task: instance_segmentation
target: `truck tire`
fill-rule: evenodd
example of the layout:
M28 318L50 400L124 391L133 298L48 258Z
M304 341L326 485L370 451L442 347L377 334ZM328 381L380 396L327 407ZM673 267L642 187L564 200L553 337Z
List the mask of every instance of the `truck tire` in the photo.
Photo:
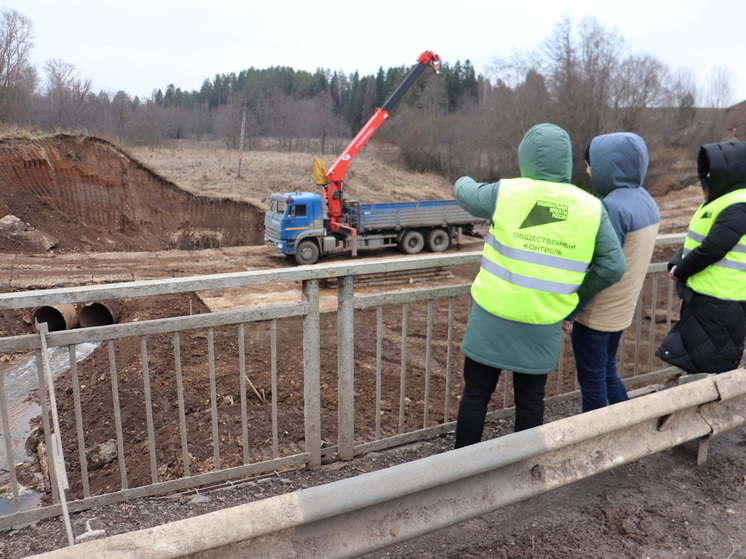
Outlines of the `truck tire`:
M428 232L426 239L428 249L433 252L444 252L450 245L450 236L448 232L441 228L435 228Z
M403 235L399 244L401 251L407 254L416 254L422 251L425 245L425 241L423 236L418 230L409 230Z
M319 260L320 252L318 245L313 240L305 240L300 242L296 250L295 259L297 263L302 265L315 263Z

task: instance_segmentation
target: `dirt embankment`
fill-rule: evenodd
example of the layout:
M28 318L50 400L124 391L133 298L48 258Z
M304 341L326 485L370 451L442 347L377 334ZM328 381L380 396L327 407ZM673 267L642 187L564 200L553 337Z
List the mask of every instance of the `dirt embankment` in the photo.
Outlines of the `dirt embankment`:
M0 219L0 253L42 253L48 250L98 252L121 251L152 251L174 249L194 249L261 244L263 232L263 211L249 203L194 195L159 175L111 143L98 138L59 135L38 140L17 138L0 140Z

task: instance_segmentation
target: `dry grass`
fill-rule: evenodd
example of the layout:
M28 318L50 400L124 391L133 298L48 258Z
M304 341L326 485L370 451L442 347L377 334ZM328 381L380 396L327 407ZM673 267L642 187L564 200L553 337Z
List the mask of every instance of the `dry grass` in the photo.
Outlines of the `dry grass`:
M222 197L251 202L264 207L260 199L274 192L310 191L321 193L321 188L313 183L312 174L313 153L266 151L245 151L240 159L240 177L238 150L226 148L218 142L208 141L200 142L175 142L164 148L129 148L128 153L159 174L187 190L201 195ZM350 165L347 175L346 198L372 203L377 202L453 198L452 184L444 178L434 174L409 173L396 165L396 154L372 143L364 149ZM335 156L321 158L328 168L334 163Z
M241 161L241 176L238 175L239 155L238 150L225 148L221 142L211 140L197 141L172 141L166 148L129 148L129 153L154 171L185 189L200 195L223 197L250 202L266 208L261 199L274 192L311 191L321 193L321 188L313 183L312 174L313 153L274 151L263 145L261 150L244 151ZM347 175L346 199L372 203L379 202L453 198L452 183L439 175L414 173L402 169L397 163L398 154L394 148L371 142L350 165ZM662 232L684 231L691 215L702 200L701 190L692 171L693 163L686 154L673 152L661 158L656 169L652 169L645 184L654 194L661 210ZM322 157L323 162L330 167L337 155Z

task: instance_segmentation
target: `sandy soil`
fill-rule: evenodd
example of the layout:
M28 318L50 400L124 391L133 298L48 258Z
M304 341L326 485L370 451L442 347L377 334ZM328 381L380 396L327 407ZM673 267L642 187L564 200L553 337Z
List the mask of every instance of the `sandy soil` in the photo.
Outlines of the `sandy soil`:
M59 136L44 141L0 140L0 171L7 186L0 190L0 215L17 217L0 226L0 287L3 291L222 272L290 265L287 260L256 245L261 243L262 209L248 201L201 196L181 189L176 178L162 176L117 146L99 139ZM429 538L374 556L379 557L494 557L529 558L600 557L669 558L746 557L746 534L741 526L745 508L743 457L746 435L737 432L714 447L707 465L699 470L680 448ZM102 517L110 533L128 530L351 475L451 448L450 435L437 440L326 467L320 475L300 470L249 482L243 491L218 491L204 504L187 495L135 501L76 514L76 518ZM141 401L142 385L137 340L122 340L116 346L130 487L149 482ZM156 431L159 480L170 479L182 471L173 383L167 364L174 350L166 339L149 347ZM240 408L236 403L235 331L215 332L219 382L222 468L241 463ZM213 470L211 441L209 400L203 397L207 373L197 357L184 356L191 473ZM302 434L299 405L300 355L290 349L279 356L282 448L287 452L296 451ZM0 534L0 558L21 557L65 544L58 520ZM101 346L79 366L85 417L109 417L110 383L102 367L107 349ZM148 301L120 301L122 322L209 311L214 301L191 294ZM686 177L671 177L656 187L667 233L679 229L699 202L697 190ZM61 377L58 399L71 469L77 468L69 377ZM254 385L268 387L268 340L265 332L249 332L250 362L257 364ZM91 472L92 494L110 491L120 476L116 461ZM5 335L32 332L28 312L0 312L0 331ZM266 405L255 400L250 419L257 442L269 437L269 412ZM323 431L333 440L337 408L333 389L324 392ZM86 423L86 440L92 445L112 438L111 421L99 420ZM323 386L336 386L336 349L322 347ZM424 373L424 345L408 348L412 386ZM361 384L357 399L361 413L356 425L371 425L364 409L372 410L373 387ZM281 325L281 347L297 347L300 323L289 321ZM399 346L401 316L386 316L385 344ZM414 390L406 421L413 427L422 423L421 394ZM410 315L410 331L425 331L426 310L414 306ZM391 402L398 402L399 380L392 375L383 387ZM336 318L329 313L321 320L324 334L336 340ZM469 281L476 270L466 267L439 281ZM382 430L393 433L398 428L396 412L384 415ZM549 420L577 412L577 403L549 412ZM493 426L489 436L498 436L512 429L509 420ZM355 349L361 363L374 350L362 342ZM360 328L372 330L372 314L359 313ZM264 459L265 445L252 446L252 460ZM72 477L71 496L81 495L81 480ZM203 334L191 333L185 343L204 343ZM458 380L453 387L453 418L460 388ZM390 363L399 363L398 349L386 354ZM463 330L463 319L454 324L458 340ZM19 471L21 479L31 479L30 472ZM433 412L433 423L443 417Z

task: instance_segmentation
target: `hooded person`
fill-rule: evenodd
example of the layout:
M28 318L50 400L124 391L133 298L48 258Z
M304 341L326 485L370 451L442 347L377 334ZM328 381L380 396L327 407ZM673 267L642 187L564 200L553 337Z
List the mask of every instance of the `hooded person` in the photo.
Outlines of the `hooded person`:
M546 376L556 367L561 344L563 320L574 311L580 299L589 297L619 280L625 270L624 256L605 209L597 198L570 183L572 167L572 152L569 136L561 127L547 123L534 126L526 133L517 150L521 178L506 178L494 183L480 183L469 177L461 177L454 185L455 196L460 206L473 215L491 219L491 226L484 243L481 267L471 287L472 303L461 348L464 355L464 387L457 418L455 448L481 442L488 405L503 369L512 371L515 403L515 432L543 424Z
M706 201L692 215L684 244L671 259L668 265L670 278L676 282L677 293L681 299L680 317L655 354L664 361L689 373L722 373L738 368L744 349L744 339L746 335L746 143L739 140L701 145L697 160L697 171Z
M583 412L627 400L627 391L618 373L616 354L623 331L631 325L638 298L651 260L660 223L659 207L643 186L648 164L648 151L644 140L638 134L622 132L596 136L586 148L585 156L595 193L602 201L623 251L626 263L626 271L620 281L601 291L588 302L580 303L583 307L575 318L570 332L581 394Z

